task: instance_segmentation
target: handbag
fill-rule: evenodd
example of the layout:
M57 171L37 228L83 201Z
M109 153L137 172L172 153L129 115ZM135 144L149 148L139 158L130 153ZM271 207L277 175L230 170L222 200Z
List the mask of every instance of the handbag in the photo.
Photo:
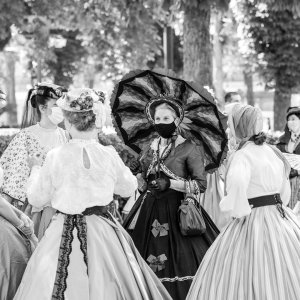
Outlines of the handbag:
M194 194L191 193L190 183L188 180L186 183L186 188L187 192L184 199L181 204L179 208L179 225L182 236L197 236L203 234L206 230L206 225L201 211L201 207L196 198Z

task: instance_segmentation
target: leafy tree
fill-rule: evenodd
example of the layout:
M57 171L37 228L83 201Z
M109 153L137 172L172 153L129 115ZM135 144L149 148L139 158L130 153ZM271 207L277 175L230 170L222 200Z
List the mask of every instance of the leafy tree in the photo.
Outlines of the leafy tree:
M274 103L274 126L275 130L282 130L285 124L285 117L286 111L290 104L290 100L293 89L299 85L300 77L300 3L296 0L280 1L276 0L255 0L251 1L243 0L236 0L234 5L237 5L238 12L243 17L239 20L243 26L244 36L244 40L249 46L256 59L260 73L264 76L267 88L275 88Z

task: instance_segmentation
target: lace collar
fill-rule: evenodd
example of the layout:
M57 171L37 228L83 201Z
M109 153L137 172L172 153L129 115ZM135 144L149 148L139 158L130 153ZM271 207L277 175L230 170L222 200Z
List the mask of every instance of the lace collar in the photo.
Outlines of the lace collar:
M74 138L76 139L71 139L70 138L69 143L73 143L72 144L74 143L85 144L90 144L97 143L97 140L95 139L80 139Z

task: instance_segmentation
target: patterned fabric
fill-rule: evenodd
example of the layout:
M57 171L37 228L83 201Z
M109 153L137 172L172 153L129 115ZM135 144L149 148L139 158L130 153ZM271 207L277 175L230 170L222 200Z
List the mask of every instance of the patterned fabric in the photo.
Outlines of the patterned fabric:
M211 170L217 167L226 155L227 149L227 137L225 132L226 126L226 117L219 112L212 96L204 89L195 85L165 74L149 71L136 70L129 73L122 79L116 87L112 95L112 110L120 136L123 138L125 144L129 146L132 150L138 153L157 135L152 124L148 121L145 111L146 104L154 97L157 97L162 94L173 96L181 101L184 111L184 118L178 128L178 133L187 139L191 139L196 143L204 144L206 166L206 170Z
M52 300L65 300L64 294L67 288L67 284L66 283L68 275L68 268L70 261L70 255L72 251L72 243L74 238L73 231L76 226L77 232L77 236L79 240L80 244L80 248L83 254L85 263L87 267L87 274L88 272L87 249L87 229L85 217L82 215L66 215L65 218L62 235L57 269L56 276L53 289Z
M60 128L50 131L41 127L37 124L20 131L15 137L14 137L1 157L0 161L0 165L3 169L4 175L3 185L1 190L3 192L11 197L24 203L26 199L26 189L27 183L30 173L30 169L27 161L29 156L39 155L43 162L44 161L48 152L52 149L67 142L67 137L64 130ZM22 204L16 203L20 206Z
M4 173L4 180L2 188L2 191L12 197L25 203L26 197L26 184L30 174L30 169L28 165L27 160L28 156L39 155L44 160L46 156L46 151L40 144L36 138L27 129L23 129L20 133L16 135L7 148L1 157L0 162L2 166Z

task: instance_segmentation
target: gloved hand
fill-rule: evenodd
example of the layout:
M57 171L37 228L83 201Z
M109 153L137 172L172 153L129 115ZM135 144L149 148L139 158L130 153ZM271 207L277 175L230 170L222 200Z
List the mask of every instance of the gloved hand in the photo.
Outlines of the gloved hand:
M298 171L297 170L292 168L290 172L289 179L290 177L290 179L295 177L299 175Z
M139 161L135 161L135 160L131 162L129 166L130 169L133 174L135 175L141 172L141 166Z
M168 178L162 177L164 178L158 178L154 180L149 183L149 188L151 189L160 190L158 191L163 191L167 190L170 186L170 179Z

